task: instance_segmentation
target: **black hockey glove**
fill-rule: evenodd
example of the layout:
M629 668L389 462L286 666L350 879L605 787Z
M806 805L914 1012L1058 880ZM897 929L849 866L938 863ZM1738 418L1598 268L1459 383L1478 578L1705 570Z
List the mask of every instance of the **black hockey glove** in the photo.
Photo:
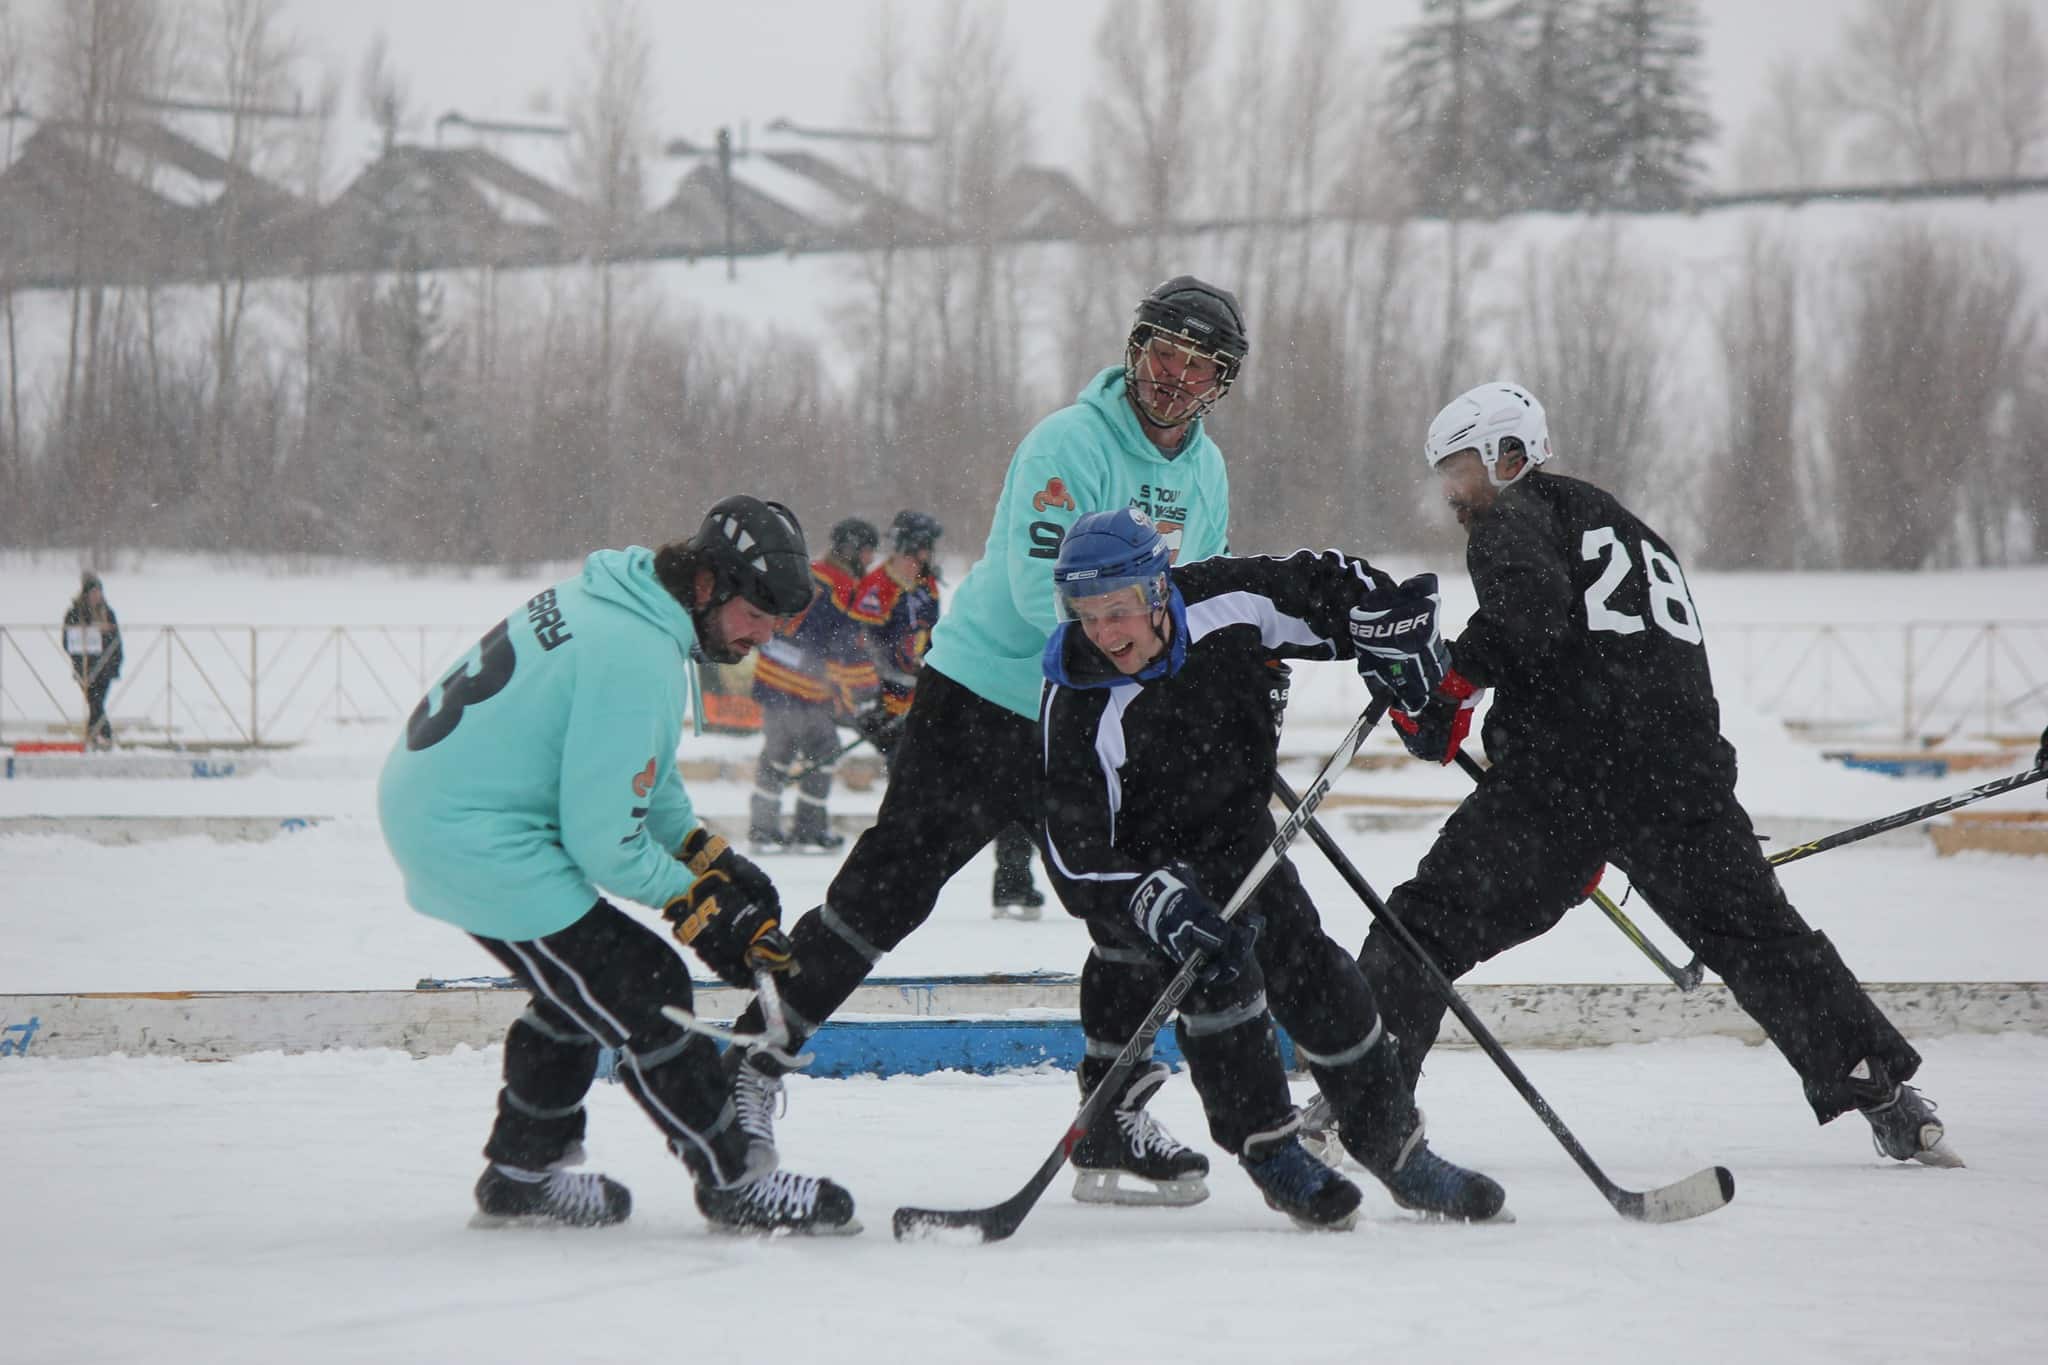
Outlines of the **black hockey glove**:
M851 723L855 732L870 743L884 755L888 755L901 735L903 727L903 718L889 713L881 701L877 701L854 716Z
M1270 714L1276 739L1281 735L1291 687L1292 671L1289 663L1281 659L1268 659L1265 665L1269 672L1267 697Z
M2035 756L2034 763L2036 768L2048 767L2048 729L2044 729L2039 747Z
M1445 674L1428 703L1413 716L1394 709L1388 713L1406 749L1417 758L1440 764L1452 763L1470 731L1472 714L1485 691L1453 669ZM1376 698L1391 701L1391 689L1374 675L1367 675L1368 688Z
M674 924L673 935L688 947L725 983L741 989L752 988L754 971L788 972L794 969L792 944L779 925L779 896L770 878L755 864L733 850L725 839L699 827L690 833L677 856L698 876L687 893L665 907L664 915Z
M1128 905L1136 927L1177 963L1185 964L1197 951L1209 954L1196 979L1205 985L1224 985L1237 978L1256 943L1260 924L1254 917L1226 921L1200 889L1192 869L1185 862L1175 862L1154 870L1141 880Z
M1438 621L1440 598L1435 574L1421 574L1391 588L1375 588L1366 593L1349 614L1349 630L1360 671L1370 684L1376 677L1398 710L1412 716L1423 710L1450 666L1449 652L1442 639Z

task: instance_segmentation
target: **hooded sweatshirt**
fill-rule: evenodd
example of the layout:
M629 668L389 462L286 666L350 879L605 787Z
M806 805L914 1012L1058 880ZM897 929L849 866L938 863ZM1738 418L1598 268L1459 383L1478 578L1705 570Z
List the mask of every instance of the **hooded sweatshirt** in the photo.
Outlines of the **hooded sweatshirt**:
M602 889L634 902L663 908L686 893L695 878L673 853L698 822L674 764L690 695L689 653L696 639L690 615L654 576L652 550L636 547L590 554L581 575L538 594L497 625L422 699L385 764L379 784L380 821L414 909L482 936L515 941L542 937L571 925L593 907Z
M984 698L1027 718L1036 718L1042 681L1041 656L1056 623L1051 573L1065 532L1081 515L1131 506L1148 513L1180 564L1226 551L1230 488L1221 453L1197 419L1178 453L1170 457L1151 444L1127 398L1122 366L1101 371L1070 405L1042 419L1018 447L1005 478L983 554L954 595L952 607L934 629L926 664Z

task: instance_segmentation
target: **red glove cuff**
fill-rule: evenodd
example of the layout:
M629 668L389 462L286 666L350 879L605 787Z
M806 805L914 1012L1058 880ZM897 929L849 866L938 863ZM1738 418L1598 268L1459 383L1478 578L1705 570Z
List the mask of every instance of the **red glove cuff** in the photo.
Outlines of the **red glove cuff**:
M1435 689L1441 695L1461 703L1468 701L1483 689L1453 668L1446 673Z

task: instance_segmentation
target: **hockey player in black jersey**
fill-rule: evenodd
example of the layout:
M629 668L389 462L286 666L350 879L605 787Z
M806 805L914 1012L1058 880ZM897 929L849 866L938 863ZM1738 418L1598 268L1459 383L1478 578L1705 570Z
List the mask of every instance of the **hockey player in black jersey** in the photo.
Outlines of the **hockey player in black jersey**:
M1447 650L1436 631L1434 599L1415 595L1378 604L1401 620L1427 620L1373 660L1379 687L1404 691L1396 723L1410 752L1436 763L1452 762L1481 694L1495 692L1483 737L1493 766L1451 817L1412 879L1394 891L1389 906L1452 978L1555 925L1609 862L1625 871L1669 926L1721 978L1795 1069L1819 1122L1860 1108L1884 1156L1959 1166L1930 1103L1909 1085L1921 1058L1866 995L1825 934L1809 927L1786 898L1735 795L1736 753L1721 735L1700 619L1669 543L1599 487L1539 469L1552 456L1545 416L1536 399L1516 384L1488 383L1457 398L1436 417L1425 453L1468 537L1467 559L1479 609ZM1399 1043L1412 1087L1446 1007L1427 977L1381 928L1372 929L1359 960Z
M1168 547L1142 511L1123 509L1082 516L1062 543L1053 576L1062 622L1046 644L1042 720L1047 867L1068 910L1086 919L1097 954L1182 963L1199 947L1213 955L1178 1014L1178 1036L1216 1141L1235 1155L1271 1205L1307 1227L1350 1227L1357 1217L1359 1190L1303 1149L1272 1022L1277 1016L1337 1110L1347 1148L1407 1208L1459 1219L1490 1219L1503 1207L1501 1186L1433 1154L1370 992L1350 956L1327 936L1291 865L1283 858L1238 919L1224 921L1212 901L1230 895L1276 835L1269 807L1278 743L1271 722L1269 658L1353 658L1350 610L1384 580L1368 565L1332 551L1280 559L1217 558L1170 568ZM1105 1126L1149 1123L1141 1107L1125 1106L1106 1116ZM1150 1090L1165 1073L1157 1066L1141 1085Z

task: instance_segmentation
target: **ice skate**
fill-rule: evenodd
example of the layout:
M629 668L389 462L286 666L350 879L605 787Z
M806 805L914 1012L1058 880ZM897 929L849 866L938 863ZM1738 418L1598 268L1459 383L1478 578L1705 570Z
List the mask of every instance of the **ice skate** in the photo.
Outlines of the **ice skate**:
M1045 896L1035 885L1005 886L998 883L992 898L992 917L996 919L1014 919L1022 921L1036 921L1042 918Z
M789 836L777 826L755 824L750 828L747 838L749 853L756 857L775 855L790 851L791 843Z
M1297 1226L1309 1231L1347 1231L1356 1224L1362 1197L1356 1185L1310 1154L1292 1130L1275 1137L1254 1138L1239 1162L1258 1188L1269 1207L1288 1216Z
M782 1077L756 1065L742 1060L733 1078L733 1100L737 1125L749 1140L745 1166L751 1174L765 1174L776 1169L779 1159L774 1133L774 1122L786 1106Z
M1434 1218L1464 1222L1515 1221L1506 1211L1504 1189L1488 1176L1458 1166L1436 1155L1427 1144L1419 1110L1417 1125L1400 1150L1391 1170L1371 1172L1384 1184L1398 1206Z
M1865 1060L1851 1074L1859 1089L1870 1088L1885 1097L1859 1107L1871 1127L1874 1147L1879 1154L1898 1161L1914 1161L1940 1168L1962 1168L1966 1163L1946 1142L1944 1124L1934 1115L1938 1105L1904 1082L1891 1083L1882 1065Z
M1209 1196L1205 1180L1210 1166L1206 1157L1182 1145L1142 1107L1169 1074L1163 1066L1154 1066L1129 1084L1121 1101L1098 1118L1071 1151L1077 1175L1072 1197L1085 1203L1180 1207L1200 1203Z
M1349 1155L1341 1141L1338 1121L1326 1098L1318 1091L1301 1109L1302 1122L1299 1137L1306 1150L1333 1170L1341 1170Z
M813 855L834 854L841 852L847 843L845 836L835 832L830 828L824 809L800 799L796 816L790 833L789 848L794 852Z
M696 1205L716 1231L745 1234L852 1235L862 1230L854 1215L854 1200L844 1188L829 1180L777 1170L726 1188L697 1186Z
M589 1227L608 1226L626 1221L631 1211L631 1196L626 1187L598 1173L573 1171L559 1163L545 1171L532 1171L492 1163L476 1183L475 1195L478 1211L470 1220L471 1227L556 1226Z

